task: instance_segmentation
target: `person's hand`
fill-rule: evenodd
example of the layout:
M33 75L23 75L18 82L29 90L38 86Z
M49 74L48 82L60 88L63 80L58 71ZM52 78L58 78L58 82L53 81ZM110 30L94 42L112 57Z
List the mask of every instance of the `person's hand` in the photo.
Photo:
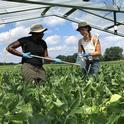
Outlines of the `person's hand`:
M57 58L54 58L53 61L60 63L62 62L62 60Z
M83 53L82 56L84 57L88 57L92 55L89 53Z
M82 53L79 52L77 55L80 57L82 57Z
M23 52L22 57L27 59L30 58L31 58L31 52L26 52L28 53L24 53Z

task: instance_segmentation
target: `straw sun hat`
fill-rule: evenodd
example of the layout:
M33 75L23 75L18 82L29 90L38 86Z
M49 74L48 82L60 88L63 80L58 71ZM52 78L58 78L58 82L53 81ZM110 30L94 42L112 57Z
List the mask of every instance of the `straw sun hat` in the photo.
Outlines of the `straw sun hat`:
M43 28L43 26L39 24L36 24L31 26L29 34L34 33L39 33L43 32L47 30L47 28Z
M91 30L91 26L86 22L82 22L78 23L78 27L77 30L78 32L80 28L85 27L89 27L90 32Z

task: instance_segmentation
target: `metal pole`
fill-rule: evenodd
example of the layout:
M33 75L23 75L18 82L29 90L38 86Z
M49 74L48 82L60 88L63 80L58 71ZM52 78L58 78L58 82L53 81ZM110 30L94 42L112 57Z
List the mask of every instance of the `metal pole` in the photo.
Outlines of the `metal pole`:
M31 55L31 57L33 57L43 59L50 60L54 61L54 58L46 57L39 56L35 55ZM61 61L62 63L67 64L80 66L80 64L74 63L63 61Z
M116 15L116 11L113 11L114 21L114 34L117 34L117 22ZM113 6L117 5L115 4L115 0L113 0Z
M116 16L116 12L115 11L113 12L114 18L114 34L117 34L117 25Z

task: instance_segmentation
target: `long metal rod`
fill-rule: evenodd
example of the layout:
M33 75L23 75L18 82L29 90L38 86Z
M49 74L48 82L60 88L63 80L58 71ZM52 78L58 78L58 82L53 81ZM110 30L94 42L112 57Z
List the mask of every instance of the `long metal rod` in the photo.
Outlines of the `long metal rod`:
M78 9L73 8L72 9L68 11L68 12L64 14L64 17L66 17L70 15Z
M1 13L0 11L0 15L2 15L9 14L22 12L32 10L36 10L46 8L41 14L42 15L43 15L46 13L46 9L47 11L52 7L35 7L37 8L28 9L30 8L27 9L15 11L11 11L3 12ZM80 10L93 15L104 19L110 21L114 22L114 20L104 17L100 15L96 14L92 12L87 11L87 10L82 9L78 9ZM120 22L116 22L117 25L124 25L124 23ZM114 25L111 26L104 29L106 30L110 28L114 27ZM71 9L75 11L77 9ZM64 17L66 17L66 14L64 14ZM45 13L44 12L45 10ZM70 14L70 13L69 12L69 14ZM67 16L68 16L68 15L67 14ZM23 20L22 19L22 21L23 21Z
M22 0L17 0L19 1L15 0L6 0L4 1L17 2L25 3L36 4L41 5L41 4L45 5L58 6L65 7L69 7L79 9L79 8L92 10L103 11L109 11L114 12L112 11L120 12L124 12L124 10L120 10L122 9L115 8L112 6L109 8L105 8L93 7L80 5L76 6L77 5L64 4L58 3L60 2L56 3L46 2L38 1L24 0L26 1Z
M17 22L23 21L30 20L40 19L42 17L41 16L37 17L31 18L16 20L14 21L4 22L4 19L2 23L0 23L0 25L5 24L7 24ZM53 14L54 15L46 15L48 16L44 15L43 17L55 16L61 18L62 18L72 22L78 23L78 21L73 20L66 17L66 19L65 17ZM115 36L114 32L107 30L103 29L93 26L92 27L92 28L102 31L112 34L114 34ZM117 36L124 37L124 34L118 33L117 35L116 33Z
M4 19L0 19L4 21L1 23L0 24L0 25L5 24L13 23L17 22L30 20L41 19L41 16L38 17L30 18L15 20L16 21L11 21L5 22Z
M31 57L40 58L41 59L50 60L54 61L54 58L46 57L39 56L35 55L31 55ZM80 66L80 64L74 63L63 61L61 61L62 63L67 64Z
M119 36L124 37L124 34L118 33L119 34L114 34L114 32L109 30L107 30L94 26L92 26L92 28L102 31L115 35ZM78 23L78 21L70 19L69 18L58 15L48 15L43 17L54 16L68 20L72 22Z
M41 14L41 15L45 15L47 12L51 7L49 7L45 9Z
M10 14L15 13L23 12L28 11L41 9L48 8L51 6L47 6L45 7L40 7L30 8L19 10L14 11L13 9L13 11L9 11L9 9L5 9L7 10L4 12L0 12L0 15Z
M82 9L78 9L80 10L93 15L104 19L109 21L114 22L114 20L106 17L100 16L102 15L96 14L95 13ZM115 21L118 23L116 24L123 25L124 25L124 23ZM106 27L105 29L107 29Z
M114 24L110 26L103 29L107 30L114 27L115 25ZM122 22L122 24L118 23L116 23L116 26L119 26L123 24L123 26L124 24L124 22Z

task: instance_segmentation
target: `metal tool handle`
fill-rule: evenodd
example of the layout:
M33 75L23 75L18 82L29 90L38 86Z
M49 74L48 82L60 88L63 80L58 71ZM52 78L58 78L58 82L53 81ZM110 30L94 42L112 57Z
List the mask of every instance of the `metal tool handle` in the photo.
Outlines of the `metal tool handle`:
M83 51L83 53L86 53L84 48L82 44L81 47Z
M31 55L31 57L33 57L43 59L50 60L54 61L54 58L46 57L39 56L35 55ZM66 61L62 61L62 63L67 64L76 65L80 66L80 64L67 62Z

